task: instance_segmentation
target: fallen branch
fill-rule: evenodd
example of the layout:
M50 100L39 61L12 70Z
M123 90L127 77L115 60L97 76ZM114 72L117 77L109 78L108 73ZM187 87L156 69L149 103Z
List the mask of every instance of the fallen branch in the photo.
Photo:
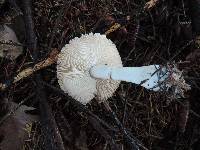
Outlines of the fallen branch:
M55 63L57 59L58 54L58 50L57 49L53 49L48 58L38 63L32 68L30 67L31 68L27 68L20 72L14 79L13 83L15 83L19 81L24 78L28 77L29 76L35 72L42 69Z
M115 129L111 129L111 127L104 123L104 121L99 118L99 117L94 114L89 110L85 107L86 106L77 101L73 99L70 99L70 101L77 111L82 112L86 114L88 118L88 120L89 122L98 133L107 140L110 145L112 149L113 150L118 150L118 149L114 140L112 137L113 136L110 136L106 130L103 126L104 126L111 130L112 131L117 132L119 131ZM61 90L43 81L41 83L46 87L52 91L52 90L60 95L60 94L66 97L69 96L66 94Z
M40 109L40 118L42 126L42 130L44 134L44 145L46 150L65 150L64 146L60 133L58 129L54 118L52 114L51 109L48 104L46 95L44 87L41 83L41 79L40 74L36 74L34 80L35 78L36 88L36 99L39 103ZM21 0L21 2L23 13L24 20L26 31L27 43L27 47L30 51L32 55L34 63L37 62L38 57L37 44L36 36L34 30L34 23L32 19L32 9L31 5L32 1L30 0ZM23 76L24 75L26 76L31 74L41 68L47 65L47 64L55 62L50 57L44 61L37 64L32 68L26 69L25 74L23 71L22 74L18 74L17 78L14 79L15 82L19 81Z
M31 75L35 72L42 69L47 67L53 64L57 61L58 53L59 53L57 49L53 49L50 54L50 56L46 59L38 63L33 67L30 67L25 69L18 73L16 77L14 77L14 79L12 83L15 83L25 78L30 76ZM11 83L9 82L5 83L0 83L0 90L2 90L6 89L9 85L8 83Z
M16 76L17 77L14 77L13 81L7 81L4 83L0 83L0 91L4 90L13 83L15 83L21 80L30 76L37 71L38 71L47 67L55 63L57 60L59 52L58 49L53 49L50 54L48 58L38 63L32 67L27 68L19 72ZM122 26L118 23L115 23L114 25L109 28L111 29L109 29L104 33L107 35L115 31L121 27ZM30 43L32 48L35 47L32 41L29 41L29 45ZM31 38L33 38L32 36Z

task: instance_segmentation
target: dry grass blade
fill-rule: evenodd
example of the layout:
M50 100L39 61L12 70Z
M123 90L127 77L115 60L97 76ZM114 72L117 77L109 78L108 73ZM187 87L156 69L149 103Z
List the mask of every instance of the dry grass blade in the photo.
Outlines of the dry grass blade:
M104 33L107 35L115 31L121 27L122 26L118 23L115 23L114 25L110 27L111 28Z

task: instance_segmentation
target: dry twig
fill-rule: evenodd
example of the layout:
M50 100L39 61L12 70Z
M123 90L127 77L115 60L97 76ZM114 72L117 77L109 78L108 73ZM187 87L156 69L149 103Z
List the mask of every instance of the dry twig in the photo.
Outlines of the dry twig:
M48 104L46 94L43 86L41 83L41 78L39 74L36 74L35 77L36 87L36 94L37 92L36 98L39 102L40 106L40 116L45 139L44 141L45 145L45 149L52 150L65 150L61 136L58 129L54 118L51 112L51 109ZM21 1L22 8L24 16L23 15L26 29L27 41L27 47L31 52L33 56L33 61L36 62L38 58L37 43L36 36L34 30L34 23L32 19L32 13L31 0L27 0L25 1ZM45 60L44 62L39 64L40 65L36 65L34 69L37 70L41 64L46 64L49 60L46 62ZM29 69L28 73L30 71Z
M156 3L157 5L158 0L151 0L145 4L144 9L153 9L151 8L155 7Z

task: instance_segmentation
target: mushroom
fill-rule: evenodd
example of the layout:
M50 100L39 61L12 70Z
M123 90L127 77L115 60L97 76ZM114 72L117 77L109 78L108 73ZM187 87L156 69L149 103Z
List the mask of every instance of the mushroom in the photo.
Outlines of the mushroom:
M114 43L110 40L106 38L106 35L102 35L98 33L92 33L83 35L79 38L76 37L63 47L58 57L57 66L57 72L58 82L62 90L83 104L86 104L92 100L96 95L99 102L103 102L113 95L120 83L120 81L125 81L134 83L142 86L149 89L156 91L163 89L168 90L171 86L176 87L176 94L183 95L184 90L188 90L190 87L185 82L182 76L182 72L178 70L175 66L169 66L154 65L138 67L123 67L120 55Z
M15 59L22 53L23 49L17 38L15 33L11 28L6 25L0 25L0 57L4 57L8 59L14 60Z
M111 79L104 80L100 79L92 78L90 74L90 69L97 65L106 65L116 67L122 67L122 63L121 58L115 45L112 41L107 39L105 35L101 35L97 33L95 34L91 33L83 35L79 38L75 38L71 40L68 44L63 47L58 57L57 66L57 72L58 82L62 90L67 93L75 99L79 101L84 104L88 103L92 99L97 95L99 101L103 101L107 99L112 96L116 89L118 88L120 81L116 81Z

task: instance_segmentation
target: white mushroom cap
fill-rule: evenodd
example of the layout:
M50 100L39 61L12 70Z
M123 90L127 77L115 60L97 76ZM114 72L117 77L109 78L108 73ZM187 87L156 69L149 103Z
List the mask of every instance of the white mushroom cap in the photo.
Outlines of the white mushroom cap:
M121 58L115 45L112 41L106 38L106 35L101 35L98 33L95 34L92 33L83 35L79 38L76 37L63 47L58 57L57 68L57 72L58 82L62 90L67 93L75 99L79 101L84 104L90 102L97 94L97 97L100 102L105 100L112 96L114 92L115 92L119 85L120 81L115 81L111 79L104 80L100 79L96 79L91 77L89 72L92 67L98 65L107 65L113 67L122 67L122 63Z
M12 60L15 59L21 54L23 50L22 46L18 46L18 45L16 46L15 44L20 44L17 38L15 33L12 29L5 25L0 25L0 41L4 43L8 43L6 44L1 44L0 42L0 57L4 57ZM13 42L9 44L8 44L9 42Z

